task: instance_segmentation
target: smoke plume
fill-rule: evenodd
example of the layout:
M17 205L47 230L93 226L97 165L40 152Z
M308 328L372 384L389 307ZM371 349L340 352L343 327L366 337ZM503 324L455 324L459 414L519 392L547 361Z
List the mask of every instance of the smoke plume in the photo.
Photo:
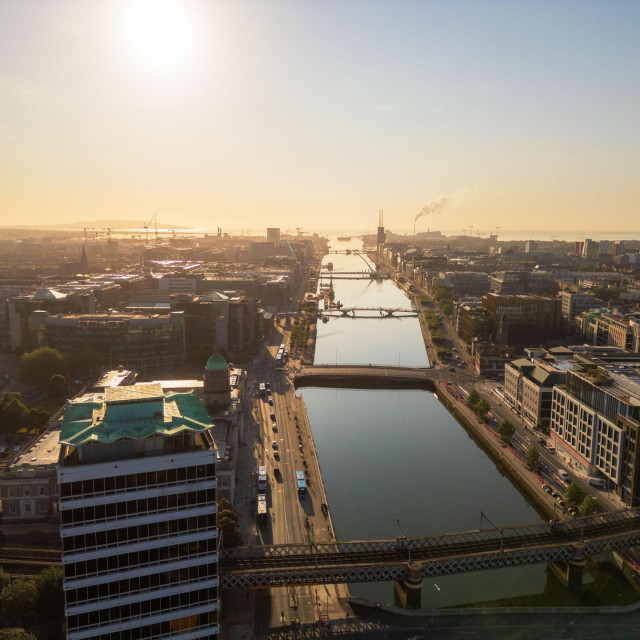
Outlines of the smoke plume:
M414 223L420 218L427 215L436 213L440 211L452 202L453 198L450 196L441 196L434 199L425 204L419 213L415 217Z

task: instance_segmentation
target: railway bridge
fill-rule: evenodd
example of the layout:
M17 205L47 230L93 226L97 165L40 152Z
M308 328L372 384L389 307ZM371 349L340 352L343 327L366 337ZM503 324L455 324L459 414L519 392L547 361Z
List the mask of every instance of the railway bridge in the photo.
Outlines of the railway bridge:
M221 588L253 588L294 585L348 583L402 580L406 575L408 563L417 564L422 578L523 565L542 563L580 562L588 556L640 545L640 508L564 521L473 531L415 538L400 537L394 540L382 540L260 546L225 549L220 552L219 567Z

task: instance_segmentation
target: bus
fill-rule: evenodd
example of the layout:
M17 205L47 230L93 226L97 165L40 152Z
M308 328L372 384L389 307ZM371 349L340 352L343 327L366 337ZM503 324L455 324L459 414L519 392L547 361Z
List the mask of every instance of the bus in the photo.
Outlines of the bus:
M262 525L266 524L268 516L266 497L264 494L259 494L257 498L257 507L256 518L258 525L262 526Z
M264 397L266 394L266 387L265 383L260 383L259 388L259 392L260 396Z
M305 497L307 494L307 486L305 478L305 475L303 471L296 471L296 476L298 496L301 497Z
M268 485L267 470L266 466L261 466L258 468L257 479L257 486L258 492L263 493L267 491Z

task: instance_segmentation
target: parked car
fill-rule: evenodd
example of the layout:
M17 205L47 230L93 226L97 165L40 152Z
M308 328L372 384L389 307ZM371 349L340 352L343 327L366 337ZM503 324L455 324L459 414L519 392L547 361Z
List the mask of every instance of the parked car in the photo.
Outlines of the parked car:
M275 440L273 440L272 443L272 448L275 450L277 450L279 445L278 446L278 442Z
M277 431L277 425L274 421L271 425L272 430L275 432Z

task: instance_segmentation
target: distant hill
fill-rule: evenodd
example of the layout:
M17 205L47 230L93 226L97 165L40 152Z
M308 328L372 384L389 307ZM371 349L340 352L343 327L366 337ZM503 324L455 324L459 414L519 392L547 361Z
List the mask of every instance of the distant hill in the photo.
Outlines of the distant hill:
M120 229L142 229L148 221L130 220L104 219L98 220L80 221L71 223L49 224L23 225L1 225L0 228L40 229L74 229L93 228L98 229L109 228L113 230ZM165 229L184 229L191 227L180 226L165 222L154 221L152 228Z
M78 229L89 228L133 229L138 229L143 228L148 221L146 220L129 220L107 219L100 219L102 220L81 221L71 223L47 225L46 226L50 228L74 228ZM153 228L157 227L164 229L170 229L187 228L189 227L179 226L166 222L154 221Z

